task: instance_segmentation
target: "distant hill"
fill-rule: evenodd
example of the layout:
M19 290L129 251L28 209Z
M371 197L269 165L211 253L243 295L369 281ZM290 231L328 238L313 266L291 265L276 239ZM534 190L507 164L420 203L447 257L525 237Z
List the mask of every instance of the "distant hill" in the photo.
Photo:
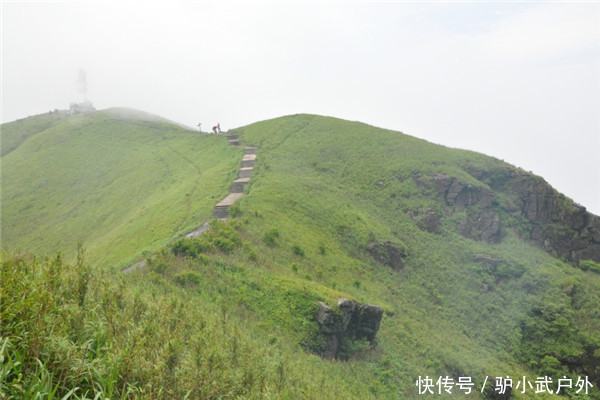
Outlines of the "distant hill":
M61 249L68 256L73 256L78 241L82 241L88 252L90 261L106 264L117 264L139 257L142 252L154 250L174 237L195 228L208 220L215 202L227 189L238 162L239 150L230 148L225 139L187 130L164 119L141 111L125 109L111 109L103 111L72 116L61 113L44 114L2 125L2 247L45 254Z
M6 125L2 128L13 148L3 155L2 248L49 254L82 238L97 265L129 263L147 249L147 265L129 275L104 274L104 268L86 269L85 263L70 263L58 279L54 260L45 263L18 255L7 255L2 272L8 288L2 301L11 305L4 317L10 360L36 356L23 363L41 378L28 382L37 394L48 375L63 395L76 386L78 395L141 398L217 398L422 399L424 385L441 398L561 398L548 392L536 393L536 381L547 376L554 392L560 379L570 380L572 387L560 389L567 398L600 399L600 219L549 186L543 179L483 154L435 145L398 132L328 117L300 114L260 122L231 131L243 144L257 147L257 162L244 194L232 208L228 222L213 221L210 230L196 239L180 238L186 230L210 219L210 210L225 194L243 155L221 136L193 134L165 122L119 116L106 111L71 118L22 121L38 130L31 134ZM494 387L497 377L511 377L514 387ZM40 289L23 301L19 284ZM456 384L466 378L474 385L469 395ZM587 396L577 384L584 379L592 385ZM362 323L381 310L380 321ZM56 312L42 305L55 298ZM18 376L19 364L6 376Z

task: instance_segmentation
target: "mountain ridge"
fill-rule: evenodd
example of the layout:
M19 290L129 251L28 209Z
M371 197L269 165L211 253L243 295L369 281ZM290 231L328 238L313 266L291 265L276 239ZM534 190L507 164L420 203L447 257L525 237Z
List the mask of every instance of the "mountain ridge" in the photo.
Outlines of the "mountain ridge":
M138 146L151 156L145 165L107 162L105 171L113 171L116 177L105 185L80 186L85 202L73 211L88 216L104 201L111 204L104 212L117 232L135 221L112 216L122 207L134 210L155 209L154 203L118 203L108 196L91 203L93 189L120 194L119 183L142 179L140 173L160 172L145 197L170 195L166 207L151 215L139 232L153 230L165 240L154 246L142 245L148 265L127 275L115 274L109 263L96 261L88 268L83 261L66 265L56 258L34 261L22 255L3 255L4 304L10 304L1 327L11 357L33 353L48 372L65 379L52 381L64 395L77 386L80 394L109 393L136 398L210 398L232 394L248 398L421 398L419 380L425 376L456 381L467 376L476 387L469 398L497 398L498 393L488 383L498 377L522 378L548 375L556 381L566 375L573 382L585 375L594 385L590 398L598 398L600 343L600 264L595 260L596 216L588 215L540 178L484 154L439 146L401 133L329 117L302 114L267 120L229 131L244 145L258 147L252 179L244 188L244 196L231 206L228 222L214 221L199 238L181 238L184 233L165 226L177 201L186 209L198 209L192 220L202 223L210 218L210 210L224 196L236 174L242 154L219 135L191 135L165 125L116 124L103 114L92 114L83 128L46 132L46 140L35 146L28 141L2 159L4 172L15 182L27 181L27 171L61 172L53 189L74 195L71 182L74 164L64 155L69 148L103 160L104 152L96 152L98 140L108 149L125 149L121 157L136 155ZM377 325L352 327L355 337L335 336L351 318L338 304L361 310L360 304L376 304L383 312ZM3 192L3 206L39 191L43 184L31 179L32 185L11 184ZM45 207L40 222L54 214L71 219L51 200L50 191L31 207ZM31 166L37 152L71 166L63 171ZM45 372L32 357L7 376L17 378L19 368ZM116 248L112 257L127 261L141 252ZM74 139L91 136L96 140L91 150ZM70 235L65 223L54 226L54 235ZM332 355L329 344L338 341L334 360L323 360L319 355ZM514 398L539 398L538 393L513 393ZM119 240L142 241L143 235L129 234ZM4 208L17 216L27 217L19 208ZM83 354L73 365L65 354ZM97 260L96 248L88 248L89 256ZM48 148L60 148L60 153L43 152ZM455 386L454 397L465 397ZM22 284L39 290L22 291ZM188 159L183 161L169 146Z

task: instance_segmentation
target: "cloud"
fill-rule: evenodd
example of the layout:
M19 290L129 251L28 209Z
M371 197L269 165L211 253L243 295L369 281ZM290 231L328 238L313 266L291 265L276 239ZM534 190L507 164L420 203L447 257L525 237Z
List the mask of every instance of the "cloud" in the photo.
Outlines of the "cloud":
M514 62L556 61L561 58L568 60L572 58L589 52L590 48L598 48L599 24L598 15L600 3L549 3L526 9L522 12L503 19L491 26L491 33L482 36L482 45L490 50L497 58Z

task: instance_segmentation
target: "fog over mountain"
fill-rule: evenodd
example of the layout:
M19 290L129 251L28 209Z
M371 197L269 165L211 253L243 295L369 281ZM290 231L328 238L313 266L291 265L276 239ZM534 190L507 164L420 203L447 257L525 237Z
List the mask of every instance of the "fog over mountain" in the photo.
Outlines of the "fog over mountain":
M2 123L55 109L68 109L70 102L90 100L97 109L113 107L134 107L195 128L201 123L205 132L219 121L224 130L277 116L299 113L330 115L401 131L442 145L484 152L542 176L553 186L594 213L600 215L600 76L600 5L596 2L560 3L425 3L383 2L175 2L12 2L2 2Z

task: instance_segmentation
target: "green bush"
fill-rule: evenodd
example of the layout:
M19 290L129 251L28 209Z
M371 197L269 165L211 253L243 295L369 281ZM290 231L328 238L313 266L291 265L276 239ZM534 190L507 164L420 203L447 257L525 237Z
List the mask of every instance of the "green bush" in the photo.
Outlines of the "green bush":
M271 246L275 246L277 243L277 239L279 236L279 232L277 228L271 228L270 230L266 232L263 236L263 241L266 245Z
M579 262L579 265L582 270L586 271L588 270L596 273L600 273L600 264L592 260L583 260Z
M322 242L320 242L318 247L320 255L325 255L327 254L327 250L324 243Z
M235 249L236 245L233 241L227 238L221 237L214 237L213 242L217 248L226 253L229 253Z
M176 241L171 247L173 254L178 255L193 257L197 257L201 253L209 251L213 251L214 247L212 243L206 241L202 235L200 238L183 238Z
M304 251L299 245L295 244L292 246L292 250L294 254L300 256L300 257L304 257L305 256L305 252Z
M173 277L174 281L181 286L186 287L194 287L198 285L202 281L202 277L199 273L192 271L185 271L177 274Z
M233 217L231 218L236 218L241 216L242 215L242 211L239 205L237 204L233 204L228 208L229 216Z

